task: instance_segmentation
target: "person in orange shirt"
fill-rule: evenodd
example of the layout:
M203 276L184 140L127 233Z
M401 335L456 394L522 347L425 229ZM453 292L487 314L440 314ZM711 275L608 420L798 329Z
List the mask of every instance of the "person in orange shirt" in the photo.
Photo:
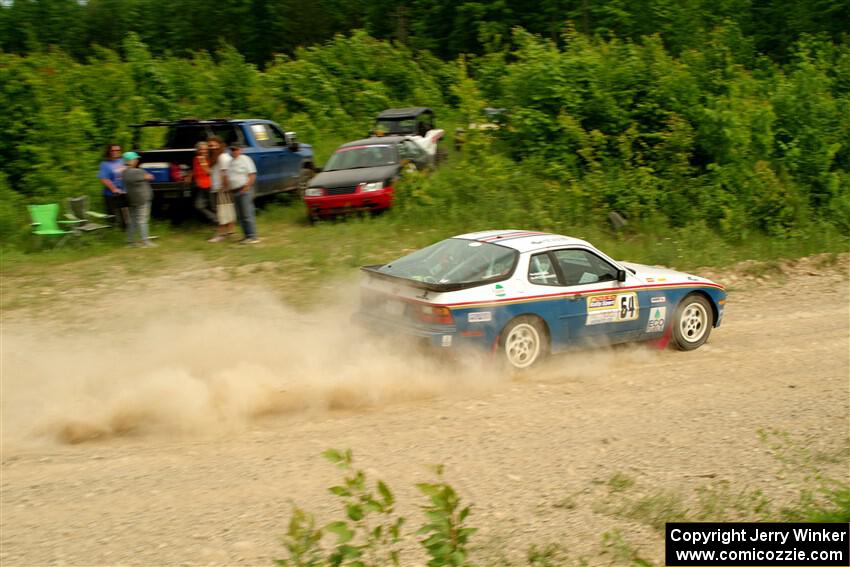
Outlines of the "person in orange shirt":
M204 141L200 141L195 145L196 153L193 159L192 168L192 178L194 197L194 207L206 220L215 225L219 224L215 210L215 202L211 190L211 169L208 144Z

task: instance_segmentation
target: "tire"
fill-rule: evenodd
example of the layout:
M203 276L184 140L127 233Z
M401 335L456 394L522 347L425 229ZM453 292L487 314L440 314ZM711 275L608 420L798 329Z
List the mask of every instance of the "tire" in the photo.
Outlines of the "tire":
M547 356L549 349L549 338L544 325L538 318L529 316L521 316L511 321L502 331L500 341L500 350L502 356L509 366L518 370L528 369Z
M672 339L673 346L679 350L688 351L697 349L707 341L713 326L713 312L710 303L704 296L697 294L690 294L683 299L678 306L673 320Z

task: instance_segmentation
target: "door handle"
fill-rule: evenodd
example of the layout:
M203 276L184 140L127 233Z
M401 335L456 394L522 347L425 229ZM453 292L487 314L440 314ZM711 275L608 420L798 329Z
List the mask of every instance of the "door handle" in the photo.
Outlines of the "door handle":
M570 296L569 300L570 299L572 301L577 301L582 299L583 298L582 294L577 294Z

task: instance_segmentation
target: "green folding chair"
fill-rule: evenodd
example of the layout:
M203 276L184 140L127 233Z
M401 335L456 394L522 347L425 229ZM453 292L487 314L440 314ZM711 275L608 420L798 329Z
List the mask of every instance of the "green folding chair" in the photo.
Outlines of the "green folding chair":
M55 247L62 246L68 238L76 235L77 233L72 226L79 225L79 221L65 220L58 220L59 211L60 209L59 204L53 203L54 204L36 205L27 205L32 222L32 233L40 238L41 242L50 239L55 239ZM70 226L72 230L67 230L59 225Z
M115 217L113 215L109 215L88 210L88 203L89 199L85 196L67 199L68 211L64 216L67 220L79 223L73 228L81 234L91 234L95 233L102 234L102 229L110 229L111 225L94 222L90 219L95 219L107 221Z

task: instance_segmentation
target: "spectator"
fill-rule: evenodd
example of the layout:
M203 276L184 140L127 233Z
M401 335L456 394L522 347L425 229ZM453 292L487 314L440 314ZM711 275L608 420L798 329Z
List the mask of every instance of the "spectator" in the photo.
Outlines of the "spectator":
M117 144L110 144L106 147L104 159L100 164L98 177L103 187L104 206L107 213L114 216L117 226L124 228L127 222L127 203L122 182L122 173L125 167L121 152L121 146Z
M232 159L227 172L229 189L233 194L234 203L236 208L236 214L245 237L239 243L244 244L255 244L260 242L256 232L255 212L253 201L254 194L253 189L256 178L256 168L252 158L242 153L241 144L235 143L230 147Z
M149 173L138 167L139 155L133 151L122 154L126 166L122 173L122 184L126 191L129 210L127 229L128 245L134 246L135 234L138 230L140 240L139 245L145 247L153 247L157 246L149 239L148 229L150 212L150 204L152 200L152 191L149 181L153 180L153 176Z
M217 225L217 217L215 211L214 195L211 191L211 179L210 177L211 169L209 161L209 151L207 142L201 141L196 144L196 153L193 159L191 176L193 185L194 199L194 207L204 218L213 224Z
M208 139L208 146L210 154L211 172L211 190L215 197L218 226L216 234L207 241L211 242L221 242L234 232L235 208L232 195L228 188L227 171L232 158L224 149L224 145L222 139L216 136Z

